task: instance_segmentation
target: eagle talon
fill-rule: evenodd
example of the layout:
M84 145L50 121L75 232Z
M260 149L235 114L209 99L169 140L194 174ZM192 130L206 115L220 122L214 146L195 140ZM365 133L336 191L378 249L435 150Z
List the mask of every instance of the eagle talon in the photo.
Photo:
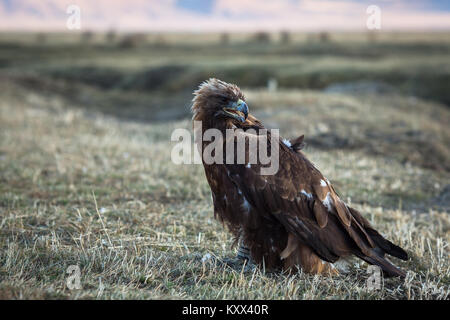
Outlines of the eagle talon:
M253 271L257 267L256 266L251 259L244 259L239 256L237 256L233 258L224 258L222 261L223 264L229 267L234 270L239 271L244 270L244 272L249 272Z

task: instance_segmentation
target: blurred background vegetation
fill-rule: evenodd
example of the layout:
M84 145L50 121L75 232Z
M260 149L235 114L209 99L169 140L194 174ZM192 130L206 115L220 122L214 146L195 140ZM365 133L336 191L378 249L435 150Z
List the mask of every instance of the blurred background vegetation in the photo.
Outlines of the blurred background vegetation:
M202 81L212 76L249 88L265 88L271 79L276 80L277 88L331 91L396 93L450 105L449 82L450 33L426 33L387 32L347 33L292 33L285 31L278 33L259 32L252 34L179 34L147 34L143 33L125 34L111 30L105 33L90 32L49 34L41 33L5 33L0 35L0 74L39 90L54 88L69 96L77 96L77 91L87 87L102 93L103 98L120 94L121 100L107 101L109 112L123 112L132 117L151 120L155 115L154 109L176 109L172 112L186 115L187 110L180 107L179 103L189 97L192 91ZM125 112L127 106L135 108L137 103L144 108L137 114L132 110ZM164 104L158 99L164 98Z
M392 32L340 33L319 32L309 33L293 33L286 31L275 33L260 32L252 33L120 33L110 30L101 34L89 31L70 33L4 33L0 35L0 75L3 81L15 83L33 92L57 94L71 104L89 111L98 111L121 118L143 121L179 120L188 118L192 92L205 79L216 77L248 89L276 92L309 90L327 95L338 94L364 98L401 97L408 99L401 113L408 117L419 109L417 103L426 102L443 107L435 110L427 105L419 107L434 113L443 125L431 124L426 127L437 132L426 133L427 130L405 126L402 131L393 127L402 127L401 119L395 123L377 122L379 128L365 129L380 132L369 132L363 138L343 136L340 131L348 129L348 115L337 115L331 130L324 135L309 137L313 146L331 148L366 148L373 144L407 145L402 150L404 157L423 166L446 171L450 170L448 123L448 107L450 103L450 33L441 32L425 33ZM281 108L286 105L282 93L270 108ZM356 122L363 122L381 115L367 114ZM264 100L251 104L253 112L264 104ZM386 100L386 104L397 111L401 108ZM339 106L329 106L333 114ZM426 118L416 120L427 123ZM288 106L295 104L292 100Z

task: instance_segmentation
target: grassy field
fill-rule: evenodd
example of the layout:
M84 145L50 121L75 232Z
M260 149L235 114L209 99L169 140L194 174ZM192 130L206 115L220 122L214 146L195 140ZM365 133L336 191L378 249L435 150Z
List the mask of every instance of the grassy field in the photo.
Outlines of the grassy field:
M450 34L384 34L374 40L358 34L336 34L323 41L304 35L293 35L290 43L281 43L274 37L271 42L247 42L249 35L231 35L230 43L220 44L220 35L149 35L135 43L125 44L119 34L114 41L106 42L102 34L80 43L80 36L4 34L0 38L0 299L448 299L450 280L449 250L450 226L450 113L448 88L450 84ZM243 87L251 111L269 127L280 128L281 135L287 138L305 134L306 153L335 185L344 198L364 214L382 234L407 250L411 258L408 262L393 260L402 268L409 271L407 279L383 279L381 289L371 290L367 287L367 264L355 259L348 273L331 278L307 275L270 273L258 268L252 271L234 270L205 257L232 257L235 253L230 235L213 217L211 196L201 165L174 165L170 160L171 146L170 136L174 128L191 128L189 109L192 90L203 80L212 76L234 82ZM70 289L68 267L76 265L80 270L80 289ZM279 87L277 91L267 91L266 84L270 78L277 79Z

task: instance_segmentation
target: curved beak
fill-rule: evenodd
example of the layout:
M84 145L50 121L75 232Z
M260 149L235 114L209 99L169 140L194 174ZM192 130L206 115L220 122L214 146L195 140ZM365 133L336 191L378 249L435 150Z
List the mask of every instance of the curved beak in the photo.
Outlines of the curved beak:
M224 113L229 116L241 122L245 122L248 116L249 109L246 103L240 99L237 101L232 103L223 109Z

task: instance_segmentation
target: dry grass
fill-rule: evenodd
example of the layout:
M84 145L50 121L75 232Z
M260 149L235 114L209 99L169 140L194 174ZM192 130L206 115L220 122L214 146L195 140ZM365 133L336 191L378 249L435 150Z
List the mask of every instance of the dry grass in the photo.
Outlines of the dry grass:
M231 237L213 217L209 190L200 165L175 166L170 160L170 134L175 127L191 127L188 120L145 124L122 121L96 113L87 113L55 95L30 93L10 83L2 82L0 90L0 238L0 298L29 299L55 298L62 299L153 299L157 298L206 299L448 299L450 279L449 253L448 249L450 220L447 208L428 206L449 180L449 174L425 168L419 162L403 161L399 156L405 152L397 149L392 156L385 151L377 154L363 148L347 149L307 149L308 155L353 203L387 237L405 248L412 258L407 262L394 261L409 272L407 280L385 279L380 290L370 291L366 285L366 264L355 260L350 273L332 278L312 276L302 273L291 275L267 273L260 269L249 272L234 270L201 259L207 253L220 257L232 256ZM445 142L448 137L448 128L440 120L424 114L435 110L448 118L448 110L432 105L426 111L406 112L402 109L408 99L399 97L389 102L377 99L329 95L299 91L274 96L269 104L281 108L276 112L264 104L266 93L254 91L249 93L250 106L271 126L281 125L283 135L306 133L306 137L316 135L316 130L335 131L345 137L350 136L346 128L329 126L340 107L354 112L345 115L354 122L355 130L368 127L380 134L391 127L389 120L403 114L404 126L439 136ZM79 265L81 272L81 289L69 290L66 284L68 277L66 271L69 265ZM383 112L372 113L365 120L362 116L374 108ZM387 143L383 148L391 148L395 143ZM352 134L357 140L361 131ZM383 125L375 131L377 122Z

